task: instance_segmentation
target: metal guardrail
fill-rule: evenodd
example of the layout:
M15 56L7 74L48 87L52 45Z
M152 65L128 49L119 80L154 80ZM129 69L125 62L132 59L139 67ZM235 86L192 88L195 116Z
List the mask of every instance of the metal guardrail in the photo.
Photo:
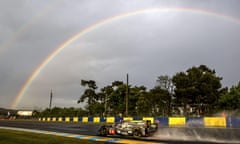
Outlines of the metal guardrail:
M47 122L72 122L91 123L112 123L119 122L123 120L150 120L153 122L158 122L160 126L182 126L201 127L221 127L225 128L230 127L240 127L240 118L234 117L198 117L194 118L182 117L159 117L161 118L153 117L122 117L124 118L116 117L43 117L38 119L40 120L38 121Z

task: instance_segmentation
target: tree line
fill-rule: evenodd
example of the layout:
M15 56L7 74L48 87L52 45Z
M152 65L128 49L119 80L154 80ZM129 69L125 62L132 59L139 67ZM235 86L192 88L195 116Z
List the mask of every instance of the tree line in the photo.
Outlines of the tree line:
M204 65L197 66L199 67L194 66L188 69L184 72L178 72L172 77L165 75L157 77L157 84L154 88L148 89L144 86L136 86L128 85L122 81L115 81L110 84L99 89L95 81L93 80L81 80L81 84L85 89L77 102L80 103L86 103L85 109L79 108L60 108L56 107L52 109L47 108L42 112L38 113L39 116L103 116L101 117L110 116L135 116L139 117L144 116L164 117L171 116L209 116L220 111L227 110L240 110L240 81L237 86L233 86L229 89L226 87L222 87L221 81L222 77L217 76L215 71ZM128 103L128 107L126 110L126 97Z

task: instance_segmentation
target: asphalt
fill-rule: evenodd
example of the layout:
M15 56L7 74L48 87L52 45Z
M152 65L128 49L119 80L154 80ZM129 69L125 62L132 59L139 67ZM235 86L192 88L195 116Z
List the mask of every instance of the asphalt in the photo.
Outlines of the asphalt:
M189 127L160 127L156 134L151 137L142 138L138 139L131 137L122 137L118 136L108 137L109 138L117 140L121 139L125 139L126 141L133 140L141 141L147 143L170 143L174 144L179 143L196 143L194 144L201 143L209 144L214 143L240 143L240 128L211 128ZM0 127L22 128L27 129L35 130L52 132L57 133L62 133L70 135L80 135L89 136L93 139L104 139L104 137L100 138L97 134L100 124L88 124L76 123L70 122L72 123L49 122L27 121L16 121L0 120ZM124 143L126 142L120 141Z

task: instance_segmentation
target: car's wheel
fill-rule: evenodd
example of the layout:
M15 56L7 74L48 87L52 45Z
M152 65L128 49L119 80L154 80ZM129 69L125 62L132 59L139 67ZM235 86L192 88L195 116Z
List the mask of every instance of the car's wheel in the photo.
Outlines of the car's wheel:
M135 129L133 132L133 136L136 137L141 137L142 135L140 130L139 129Z
M107 129L108 128L104 127L102 129L101 127L100 134L102 136L107 136Z

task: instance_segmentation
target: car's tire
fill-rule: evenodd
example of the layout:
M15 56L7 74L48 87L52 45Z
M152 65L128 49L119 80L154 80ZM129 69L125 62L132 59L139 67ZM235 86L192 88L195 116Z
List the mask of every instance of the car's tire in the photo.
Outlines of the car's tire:
M108 132L106 127L102 127L99 132L100 135L103 136L107 136Z
M142 136L141 131L139 129L135 129L133 132L133 136L137 138Z

